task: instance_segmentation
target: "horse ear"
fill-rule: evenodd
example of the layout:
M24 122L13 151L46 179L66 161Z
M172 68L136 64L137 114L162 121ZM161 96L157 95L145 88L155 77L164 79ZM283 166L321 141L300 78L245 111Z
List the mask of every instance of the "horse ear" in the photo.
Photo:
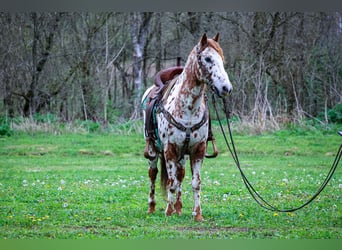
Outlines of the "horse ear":
M218 42L219 37L219 33L218 33L214 36L213 40L217 42Z
M205 32L202 37L200 42L201 48L206 47L208 42L207 41L207 36Z

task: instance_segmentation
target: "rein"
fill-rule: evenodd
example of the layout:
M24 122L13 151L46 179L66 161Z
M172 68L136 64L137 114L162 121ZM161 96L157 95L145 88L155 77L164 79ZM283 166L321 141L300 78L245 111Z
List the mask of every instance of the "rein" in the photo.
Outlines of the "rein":
M324 180L322 184L312 196L311 198L301 205L297 207L285 209L280 209L272 205L263 198L255 189L247 178L242 169L240 164L235 145L233 138L230 124L229 119L229 113L227 106L227 101L223 98L223 104L225 116L226 116L228 132L229 133L230 145L228 140L219 116L218 111L216 105L216 99L214 93L212 95L212 101L215 112L220 125L221 131L224 137L226 145L230 152L241 175L244 183L248 191L256 202L262 207L267 210L277 212L293 212L302 208L311 203L323 190L331 179L338 165L342 155L342 143L338 150L334 161L331 167L329 172ZM342 132L338 133L342 136Z

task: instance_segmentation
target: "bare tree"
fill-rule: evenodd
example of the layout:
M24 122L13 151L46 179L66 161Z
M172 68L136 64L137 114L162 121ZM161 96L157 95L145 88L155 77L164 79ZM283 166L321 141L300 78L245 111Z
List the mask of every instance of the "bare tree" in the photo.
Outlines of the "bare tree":
M146 37L147 39L149 25L152 17L153 13L149 12L139 13L135 12L131 14L132 22L131 30L133 47L134 48L133 59L133 78L135 90L134 106L134 110L132 114L131 119L135 119L141 116L140 106L140 102L142 95L142 64L144 55L143 53L146 42Z

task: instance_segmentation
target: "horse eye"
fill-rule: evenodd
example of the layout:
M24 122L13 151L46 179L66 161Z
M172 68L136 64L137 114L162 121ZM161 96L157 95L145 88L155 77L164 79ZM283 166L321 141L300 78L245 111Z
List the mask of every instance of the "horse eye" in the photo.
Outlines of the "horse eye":
M210 57L205 57L204 60L208 63L212 63L212 61Z

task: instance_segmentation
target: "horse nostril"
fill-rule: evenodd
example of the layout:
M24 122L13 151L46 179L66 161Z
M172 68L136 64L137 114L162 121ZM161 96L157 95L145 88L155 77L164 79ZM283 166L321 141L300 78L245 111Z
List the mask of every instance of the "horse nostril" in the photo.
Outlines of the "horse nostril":
M222 89L222 94L225 95L230 94L232 90L232 88L230 88L227 86L223 86Z

